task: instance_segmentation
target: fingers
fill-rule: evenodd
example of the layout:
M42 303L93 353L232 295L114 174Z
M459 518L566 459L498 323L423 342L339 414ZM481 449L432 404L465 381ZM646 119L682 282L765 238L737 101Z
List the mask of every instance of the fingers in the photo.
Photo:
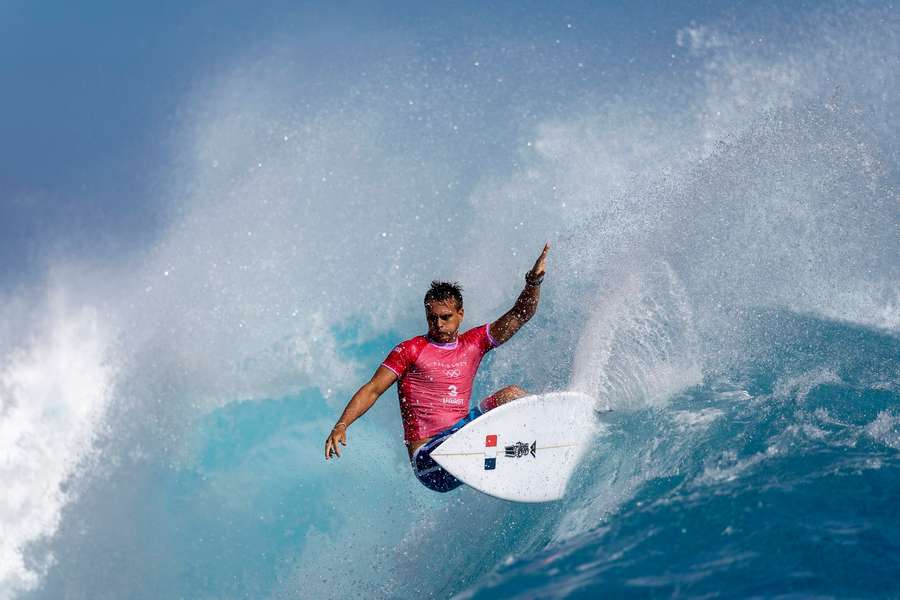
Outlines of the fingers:
M327 439L325 445L325 459L328 460L333 457L337 457L340 458L341 454L339 444L347 447L347 441L346 430L332 430Z
M548 241L544 246L542 251L535 263L533 270L534 274L538 274L544 270L545 260L550 248L550 244Z
M325 448L325 459L327 460L334 456L339 458L341 455L337 440L335 434L331 434L326 441ZM346 447L346 436L341 436L345 438L339 441Z

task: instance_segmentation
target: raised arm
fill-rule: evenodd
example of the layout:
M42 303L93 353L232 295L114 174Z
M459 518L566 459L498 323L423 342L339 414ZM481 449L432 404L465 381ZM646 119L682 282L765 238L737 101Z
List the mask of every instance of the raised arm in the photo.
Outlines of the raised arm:
M551 245L547 242L533 267L525 276L526 284L512 308L490 325L491 336L498 345L503 343L512 337L536 312L540 298L540 288L545 272L545 261Z
M357 391L348 403L338 421L327 437L325 444L325 459L327 460L335 455L340 458L340 451L339 444L346 446L347 442L346 431L350 424L365 413L377 400L397 379L397 375L389 369L383 366L379 366L372 378Z

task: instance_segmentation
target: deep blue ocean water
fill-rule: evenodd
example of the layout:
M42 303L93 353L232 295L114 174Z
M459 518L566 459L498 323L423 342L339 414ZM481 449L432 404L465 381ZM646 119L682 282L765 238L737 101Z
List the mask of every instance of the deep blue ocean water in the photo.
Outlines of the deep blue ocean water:
M785 372L774 374L769 363L751 362L727 378L708 381L677 396L665 407L603 417L611 422L609 438L600 442L579 490L583 498L567 500L575 506L626 478L639 476L643 468L654 471L623 504L572 539L518 555L484 581L475 584L461 597L595 597L599 596L720 597L824 596L829 597L890 597L897 594L900 559L897 495L900 491L896 373L900 345L895 338L806 317L793 320L786 342L770 356Z
M167 4L139 11L96 1L79 7L14 3L0 7L0 138L0 276L0 599L145 599L745 597L900 597L900 68L900 16L890 2L756 3L672 2L475 5ZM476 397L514 383L536 392L572 389L597 397L599 432L564 501L538 505L512 504L463 488L441 496L422 487L410 472L393 388L351 430L343 458L324 462L323 441L344 405L396 343L424 331L421 297L433 278L461 281L466 293L466 328L493 320L510 307L544 241L553 243L539 312L513 340L488 355L475 382Z

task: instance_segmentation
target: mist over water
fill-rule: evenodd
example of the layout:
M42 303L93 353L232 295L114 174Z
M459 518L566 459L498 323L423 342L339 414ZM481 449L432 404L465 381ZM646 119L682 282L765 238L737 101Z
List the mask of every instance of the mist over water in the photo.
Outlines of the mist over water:
M735 594L824 591L858 596L896 591L896 524L884 501L898 485L900 273L899 133L900 20L892 7L863 3L796 11L760 8L747 19L684 14L667 40L646 45L648 58L637 61L617 31L589 30L604 20L581 7L542 30L528 14L518 28L450 19L443 35L422 19L367 18L335 28L355 41L335 44L295 14L210 69L185 93L156 150L166 157L149 206L160 214L122 255L48 255L46 270L0 288L0 474L7 485L0 507L0 597L193 598L576 596L604 586L620 593L702 593L708 584ZM431 494L410 476L393 389L352 429L345 457L325 465L320 454L323 439L343 405L395 343L422 331L421 296L432 279L460 280L466 292L466 327L494 319L511 305L544 240L553 244L540 312L518 336L488 358L475 385L480 395L514 382L536 392L573 388L597 396L601 435L565 502L514 506L465 489L446 495ZM795 541L813 545L819 537L851 541L853 565L882 549L874 581L865 585L824 573L838 558L784 572L769 555L788 547L783 515L823 494L848 500L807 511ZM877 491L871 512L849 510L866 485ZM746 573L761 566L770 587L753 587ZM663 554L668 568L641 558Z

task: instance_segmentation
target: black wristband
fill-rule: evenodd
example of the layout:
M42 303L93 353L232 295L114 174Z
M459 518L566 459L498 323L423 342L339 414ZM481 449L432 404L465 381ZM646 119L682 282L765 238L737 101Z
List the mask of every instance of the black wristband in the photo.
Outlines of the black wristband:
M540 286L544 278L544 274L534 277L530 271L525 274L526 285L533 287Z

